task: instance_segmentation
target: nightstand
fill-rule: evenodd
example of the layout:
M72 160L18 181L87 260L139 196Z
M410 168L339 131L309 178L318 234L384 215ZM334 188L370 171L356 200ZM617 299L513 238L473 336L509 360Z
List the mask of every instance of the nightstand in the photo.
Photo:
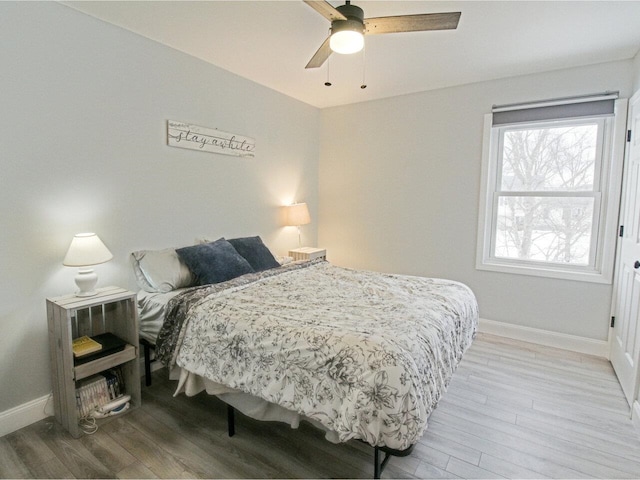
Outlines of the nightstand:
M130 408L137 408L141 403L141 392L138 359L139 352L136 293L117 287L97 288L97 294L90 297L79 297L74 294L46 299L49 336L54 407L56 420L68 430L73 437L79 437L83 434L78 425L79 417L76 396L77 382L99 373L118 367L121 373L124 393L131 396ZM126 342L124 349L83 363L75 362L71 343L76 337L97 335L110 332Z
M326 249L323 249L311 247L303 247L295 249L289 251L288 255L292 257L294 261L307 260L311 260L315 259L320 258L326 259Z

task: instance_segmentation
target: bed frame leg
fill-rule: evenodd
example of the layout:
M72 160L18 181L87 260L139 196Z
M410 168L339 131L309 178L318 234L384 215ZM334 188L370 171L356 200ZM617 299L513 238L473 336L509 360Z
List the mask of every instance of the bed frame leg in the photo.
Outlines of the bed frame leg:
M380 477L389 460L390 460L391 454L387 452L383 452L385 453L384 460L380 461L380 447L374 447L374 479L380 479Z
M391 458L393 456L403 457L411 454L414 448L415 444L411 444L407 449L401 450L392 449L387 447L374 447L374 478L379 479L384 469ZM385 456L380 462L380 452L384 452Z
M144 339L141 343L143 346L144 358L145 380L145 386L151 386L152 381L151 376L151 362L150 347L149 343Z
M147 387L151 387L151 354L150 350L149 345L145 345L144 348L144 383Z
M229 437L230 437L234 436L235 432L235 409L231 405L227 404L227 413L228 429L228 433Z

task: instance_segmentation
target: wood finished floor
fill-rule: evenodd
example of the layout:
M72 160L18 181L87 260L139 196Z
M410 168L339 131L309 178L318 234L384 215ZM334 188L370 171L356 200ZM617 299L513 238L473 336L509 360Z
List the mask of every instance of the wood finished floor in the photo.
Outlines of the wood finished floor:
M446 394L430 418L430 427L408 458L392 458L382 478L640 478L640 438L629 420L629 410L609 362L601 359L480 334L460 365ZM238 414L235 437L229 439L226 433L226 410L221 401L203 394L192 398L172 397L174 385L162 370L154 374L154 386L143 389L143 407L101 425L96 435L73 439L51 417L0 438L0 477L10 478L372 478L372 449L358 442L336 445L327 442L320 431L304 423L297 431L281 424L258 422Z

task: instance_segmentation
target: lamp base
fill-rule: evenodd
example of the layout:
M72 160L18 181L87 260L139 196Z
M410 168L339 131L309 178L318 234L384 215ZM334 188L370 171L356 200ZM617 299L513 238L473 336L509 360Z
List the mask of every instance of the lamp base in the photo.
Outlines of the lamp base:
M75 293L76 296L81 297L88 297L96 295L95 284L96 286L98 278L94 270L90 268L81 268L78 272L74 279L76 284L80 290Z

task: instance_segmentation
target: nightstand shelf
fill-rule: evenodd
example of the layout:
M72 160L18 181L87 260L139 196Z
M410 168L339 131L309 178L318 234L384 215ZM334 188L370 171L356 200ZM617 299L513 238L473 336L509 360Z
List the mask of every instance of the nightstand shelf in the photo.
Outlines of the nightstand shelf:
M133 345L127 344L123 350L102 358L74 367L75 375L75 381L78 381L105 370L122 364L136 358L136 349Z
M138 361L139 350L136 299L136 293L117 287L97 288L98 294L90 297L80 297L69 295L47 299L47 315L48 321L54 406L56 420L61 424L76 438L82 435L78 422L76 391L76 382L96 374L116 367L120 368L124 382L123 386L125 393L131 396L130 408L137 408L141 402L140 379ZM101 334L109 331L126 342L124 349L82 364L74 365L72 346L73 339L85 335L92 336Z

